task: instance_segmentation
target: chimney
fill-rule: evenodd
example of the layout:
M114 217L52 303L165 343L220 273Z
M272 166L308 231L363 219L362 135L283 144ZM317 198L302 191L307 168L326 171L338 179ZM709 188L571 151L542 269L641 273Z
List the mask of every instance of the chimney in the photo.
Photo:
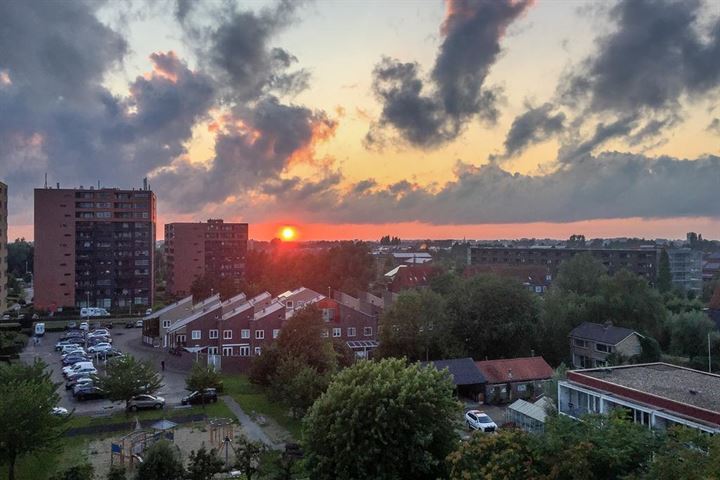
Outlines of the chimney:
M603 327L604 325L604 330L606 330L613 325L612 321L610 320L608 320L604 322Z

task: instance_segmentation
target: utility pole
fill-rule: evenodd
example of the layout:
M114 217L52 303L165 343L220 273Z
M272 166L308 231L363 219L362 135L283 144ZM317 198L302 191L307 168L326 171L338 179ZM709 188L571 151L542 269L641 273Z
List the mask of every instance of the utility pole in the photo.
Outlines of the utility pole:
M709 332L707 336L708 338L708 373L712 373L711 368L711 347L710 334Z

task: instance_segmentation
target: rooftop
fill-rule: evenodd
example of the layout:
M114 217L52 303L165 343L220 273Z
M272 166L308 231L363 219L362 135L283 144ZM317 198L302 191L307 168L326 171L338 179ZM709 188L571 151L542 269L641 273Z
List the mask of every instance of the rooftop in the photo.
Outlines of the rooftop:
M480 371L477 367L472 358L466 358L443 360L439 360L420 363L423 365L433 365L437 370L441 371L447 368L455 385L469 385L485 383L485 379Z
M547 379L551 378L553 374L553 370L541 356L520 358L479 361L475 362L476 365L485 378L488 383L518 382L522 381Z
M616 345L632 334L636 333L634 330L622 327L617 327L610 324L601 324L585 322L574 328L570 333L570 337L594 341L604 343L611 345Z
M583 370L571 372L572 374L590 377L655 396L690 405L715 412L720 412L720 375L712 374L700 371L664 363L654 363L607 368Z

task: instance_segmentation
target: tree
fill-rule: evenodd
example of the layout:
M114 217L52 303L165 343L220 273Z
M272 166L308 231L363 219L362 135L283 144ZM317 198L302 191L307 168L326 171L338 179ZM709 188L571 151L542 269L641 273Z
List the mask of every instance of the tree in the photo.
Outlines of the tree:
M651 363L661 361L662 352L659 343L653 337L645 336L640 338L641 353L634 360L638 363Z
M0 463L8 465L8 480L15 480L15 466L18 458L37 451L48 451L56 448L68 419L52 415L52 410L60 400L56 390L59 385L52 382L50 373L46 368L46 364L38 359L33 364L16 363L9 365L0 365L0 385L3 385L3 393L0 397Z
M143 453L143 462L139 464L135 476L135 480L185 480L185 471L177 447L165 440L161 440L153 445Z
M11 243L7 243L7 258L8 274L12 274L18 278L24 278L27 282L26 273L33 272L34 254L34 248L33 243L25 241L25 238L17 238Z
M493 435L474 434L469 441L461 443L458 449L448 456L450 480L480 480L500 478L506 480L530 480L539 478L533 445L530 434L517 429L504 429Z
M235 466L241 470L245 476L246 480L252 480L252 477L259 471L261 460L268 448L261 442L250 441L247 437L241 435L236 438L235 446L236 462Z
M677 355L683 355L691 357L707 355L707 344L708 334L715 333L716 329L714 322L703 312L686 312L678 314L672 315L668 321L668 326L670 337L670 352Z
M286 357L280 361L270 382L270 389L271 397L286 404L290 409L292 416L299 418L303 416L307 410L326 389L330 381L331 372L320 373L297 357Z
M448 323L446 301L441 295L431 290L409 290L401 293L398 298L388 310L384 312L380 320L380 346L377 353L382 357L406 357L411 361L437 359L449 356L458 351L459 347L452 345L454 340L447 335L450 329Z
M662 293L666 293L671 291L672 287L672 276L670 268L669 256L666 250L664 248L660 254L658 266L657 286L658 290Z
M163 387L161 375L155 369L150 361L141 361L130 355L117 357L108 362L105 375L96 377L95 382L98 387L106 392L110 400L118 402L122 401L126 403L135 396L141 394L153 394Z
M210 388L219 388L222 384L221 374L211 365L202 366L199 362L194 362L188 375L186 378L186 389L191 392L196 391L201 392ZM202 400L203 407L205 404L205 398L203 395Z
M720 478L720 437L708 435L699 431L676 427L669 431L661 449L654 455L647 471L643 478L647 480L703 480Z
M52 476L50 480L92 480L95 478L94 473L94 467L90 464L83 464L74 466Z
M316 479L432 479L446 477L444 458L455 448L458 439L455 430L459 407L453 398L453 386L447 375L432 368L416 364L408 365L401 359L387 359L379 361L360 362L338 373L324 394L313 404L303 422L303 437L309 477Z
M585 252L574 255L572 258L563 261L558 268L558 273L554 281L554 286L566 292L572 292L581 295L592 295L598 292L600 284L600 279L607 274L607 270L603 264L589 253Z
M219 457L216 449L207 450L203 444L199 450L191 452L189 456L189 463L187 471L187 480L212 480L216 474L222 472L224 463Z

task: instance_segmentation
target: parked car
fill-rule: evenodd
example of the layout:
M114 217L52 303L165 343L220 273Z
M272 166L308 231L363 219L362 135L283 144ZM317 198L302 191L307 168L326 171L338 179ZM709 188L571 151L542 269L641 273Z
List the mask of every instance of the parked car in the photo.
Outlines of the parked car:
M97 374L97 370L93 367L82 367L76 371L72 372L67 375L67 379L70 380L76 379L82 376L93 375Z
M81 316L86 318L93 317L99 317L110 316L109 312L105 308L89 307L83 307L80 312Z
M135 322L135 327L138 328L142 328L143 326L143 321L144 320L140 319Z
M73 330L78 328L78 326L77 322L73 321L69 322L68 322L66 326L66 330Z
M59 352L61 352L64 346L78 346L80 341L81 340L73 339L68 339L66 340L62 340L58 341L55 345L55 350Z
M194 391L186 397L182 398L181 403L183 405L194 405L206 403L213 403L217 402L217 390L213 388L209 388L202 391L202 393L199 391Z
M102 399L107 397L107 393L100 389L100 388L93 385L81 385L75 387L73 391L74 397L79 401L83 401L95 399Z
M79 325L79 329L86 332L89 330L89 326L88 322L81 322Z
M103 328L98 328L89 333L88 334L89 337L96 336L109 336L110 334L108 330Z
M127 409L131 411L136 411L140 409L160 409L164 407L165 403L165 399L162 397L146 394L138 395L132 398L127 404Z
M471 429L487 432L493 432L497 429L497 425L493 421L485 412L477 410L469 410L465 415L466 424Z
M65 385L65 390L72 390L77 385L92 385L94 382L91 376L81 376L74 379L67 381Z
M60 337L60 340L76 339L80 338L80 339L84 338L84 334L82 331L78 330L72 330L65 332L65 334Z
M65 416L69 415L69 412L66 408L62 407L53 407L51 414L57 416Z
M94 369L92 362L90 361L87 361L83 362L79 362L71 366L64 367L61 372L66 376L71 373L78 371L80 371L81 368L86 367L93 367Z
M63 359L61 363L64 367L67 366L71 366L77 363L82 362L86 362L90 361L90 358L83 354L72 354L74 355L69 355Z
M113 324L112 322L109 322L102 324L102 327L109 330L109 329L113 329Z
M9 314L5 314L2 316L2 320L5 321L9 321L11 318Z
M112 346L111 344L106 342L102 342L91 346L88 349L88 353L93 353L106 352L112 350Z
M130 320L126 322L125 327L126 329L130 329L135 327L135 322L136 321Z
M111 349L111 350L104 352L106 357L106 358L121 357L125 355L119 350L115 349Z
M74 353L85 354L86 352L81 346L72 344L70 345L63 346L60 352L61 354L61 358L66 358L69 354Z
M35 324L34 333L36 337L43 337L45 334L45 323L40 322Z

